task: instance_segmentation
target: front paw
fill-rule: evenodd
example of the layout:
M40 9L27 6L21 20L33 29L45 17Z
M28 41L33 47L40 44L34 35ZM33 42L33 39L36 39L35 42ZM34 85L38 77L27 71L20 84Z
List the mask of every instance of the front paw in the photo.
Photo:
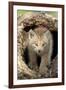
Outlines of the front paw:
M30 63L29 64L29 68L36 71L37 73L38 71L38 66L34 64L34 65Z
M50 74L47 67L43 67L45 68L39 70L39 72L41 76L42 77L46 78L50 77Z

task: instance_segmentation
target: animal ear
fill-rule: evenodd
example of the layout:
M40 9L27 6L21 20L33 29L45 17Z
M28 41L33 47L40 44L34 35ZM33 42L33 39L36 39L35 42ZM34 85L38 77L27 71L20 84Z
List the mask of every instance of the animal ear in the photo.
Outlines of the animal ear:
M32 29L30 29L29 34L29 39L34 37L35 33Z
M49 34L49 30L46 30L44 34L48 36Z
M48 42L49 30L46 31L46 33L45 31L43 36L46 42Z

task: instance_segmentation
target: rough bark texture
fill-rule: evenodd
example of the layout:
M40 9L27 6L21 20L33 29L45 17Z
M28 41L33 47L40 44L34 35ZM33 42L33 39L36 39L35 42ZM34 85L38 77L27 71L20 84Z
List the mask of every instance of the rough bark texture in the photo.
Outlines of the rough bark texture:
M43 13L38 13L30 12L32 13L29 12L23 15L18 17L18 25L23 25L23 28L27 27L30 26L28 27L35 26L40 26L41 25L48 28L48 29L52 31L53 29L53 31L57 30L57 19L47 14Z
M51 77L58 77L58 57L57 56L52 60L51 65Z

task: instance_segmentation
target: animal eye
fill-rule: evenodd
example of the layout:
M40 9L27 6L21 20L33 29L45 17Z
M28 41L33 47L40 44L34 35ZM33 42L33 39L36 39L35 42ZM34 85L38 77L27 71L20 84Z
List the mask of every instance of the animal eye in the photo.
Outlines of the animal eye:
M37 42L35 45L38 46Z
M45 44L42 44L43 47Z
M46 44L47 43L43 43L42 46L45 46Z

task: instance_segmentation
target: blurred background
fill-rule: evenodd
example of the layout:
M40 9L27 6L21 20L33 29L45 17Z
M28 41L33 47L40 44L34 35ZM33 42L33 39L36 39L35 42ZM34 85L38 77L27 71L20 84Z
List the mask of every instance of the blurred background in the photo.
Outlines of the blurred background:
M17 10L17 14L18 16L23 15L27 12L39 12L46 13L53 16L53 17L58 18L58 12L54 11L36 11L32 10L34 11L28 10Z

